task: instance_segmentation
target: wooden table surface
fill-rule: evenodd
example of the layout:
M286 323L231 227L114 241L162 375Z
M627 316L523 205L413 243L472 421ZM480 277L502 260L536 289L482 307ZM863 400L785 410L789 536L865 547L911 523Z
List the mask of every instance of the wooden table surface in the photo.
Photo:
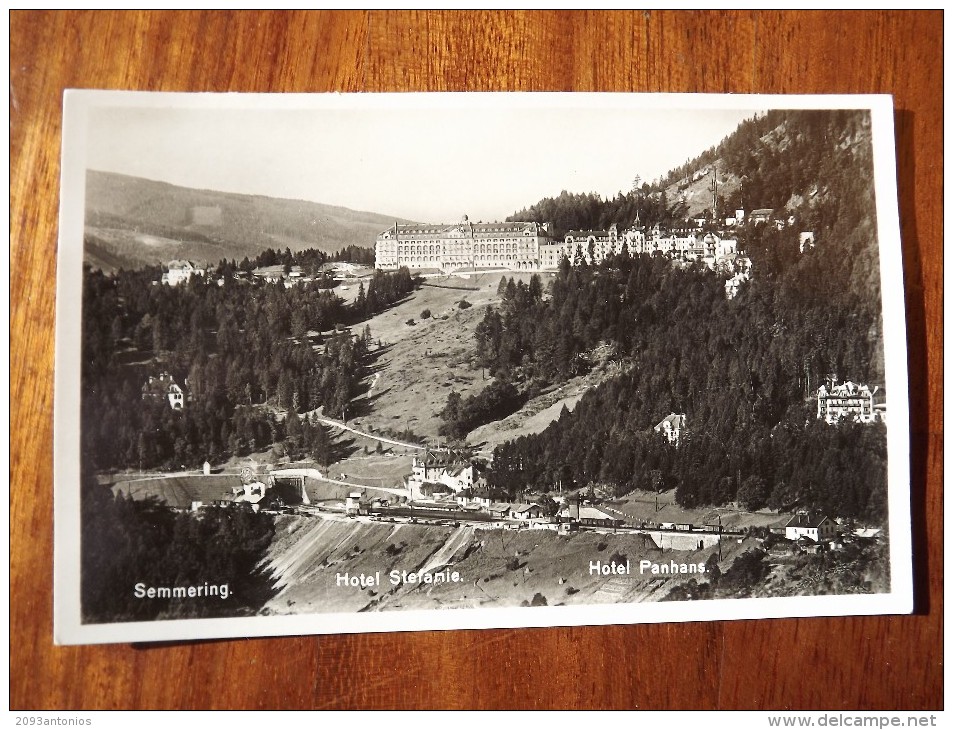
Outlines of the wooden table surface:
M934 709L942 707L942 52L942 12L391 12L13 12L10 17L11 209L11 548L11 709L204 708L431 708ZM300 637L145 645L52 646L52 417L56 251L62 90L71 87L185 91L257 91L261 92L530 90L675 92L890 93L894 95L909 348L917 612L914 616L793 619L656 625Z

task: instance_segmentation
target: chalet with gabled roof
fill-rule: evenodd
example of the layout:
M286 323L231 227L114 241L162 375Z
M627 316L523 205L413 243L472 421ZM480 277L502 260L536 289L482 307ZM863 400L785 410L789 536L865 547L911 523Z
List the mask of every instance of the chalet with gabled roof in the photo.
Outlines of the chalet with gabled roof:
M821 513L797 513L785 524L785 536L788 540L797 541L805 537L816 543L832 540L836 535L836 526L834 522Z
M515 505L508 502L491 502L486 506L486 510L490 513L490 515L496 518L501 519L508 517L511 510Z
M538 519L545 517L545 511L537 503L527 504L520 503L512 505L508 514L509 518L524 521L528 521Z
M186 400L185 392L168 372L164 372L157 376L150 376L142 389L142 399L155 401L162 400L167 400L171 408L175 410L183 410Z

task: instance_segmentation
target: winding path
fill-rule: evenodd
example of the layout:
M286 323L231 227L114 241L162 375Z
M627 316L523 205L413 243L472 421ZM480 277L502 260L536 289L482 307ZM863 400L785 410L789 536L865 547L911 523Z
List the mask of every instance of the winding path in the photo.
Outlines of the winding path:
M427 446L397 440L362 431L347 425L343 422L328 418L324 416L317 411L313 411L314 417L321 423L347 431L366 438L397 446L424 451L428 450Z

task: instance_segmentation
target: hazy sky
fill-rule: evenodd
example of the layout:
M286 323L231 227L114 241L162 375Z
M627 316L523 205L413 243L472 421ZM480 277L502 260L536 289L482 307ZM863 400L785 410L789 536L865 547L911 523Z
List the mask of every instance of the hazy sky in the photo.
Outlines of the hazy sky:
M501 220L515 211L564 190L613 196L621 190L629 190L636 174L649 182L720 141L755 111L724 109L635 109L629 104L601 98L600 108L566 107L567 95L559 95L563 105L519 108L465 102L462 108L452 108L435 98L413 108L380 106L361 109L184 108L180 106L94 107L89 114L87 166L191 187L307 200L427 222L453 222L466 213L473 220Z

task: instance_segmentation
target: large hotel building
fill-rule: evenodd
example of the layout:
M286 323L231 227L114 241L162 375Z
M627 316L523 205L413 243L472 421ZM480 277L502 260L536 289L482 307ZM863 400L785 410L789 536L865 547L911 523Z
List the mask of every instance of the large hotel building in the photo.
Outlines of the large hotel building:
M541 225L534 222L472 223L465 217L459 224L397 224L377 235L375 250L375 264L378 269L391 270L401 267L450 271L467 268L503 268L517 270L536 270L540 268L541 253L552 244L548 224Z
M563 256L573 263L580 259L597 263L612 255L621 253L624 245L631 254L660 254L670 258L704 261L712 267L716 259L736 253L738 243L733 239L723 239L712 232L704 235L693 231L674 233L661 231L657 227L646 231L634 228L620 234L614 224L606 231L569 231L562 241L551 236L551 224L530 222L472 223L465 216L459 224L397 224L377 235L375 247L375 267L383 270L410 269L448 272L469 269L501 268L515 271L556 270Z

